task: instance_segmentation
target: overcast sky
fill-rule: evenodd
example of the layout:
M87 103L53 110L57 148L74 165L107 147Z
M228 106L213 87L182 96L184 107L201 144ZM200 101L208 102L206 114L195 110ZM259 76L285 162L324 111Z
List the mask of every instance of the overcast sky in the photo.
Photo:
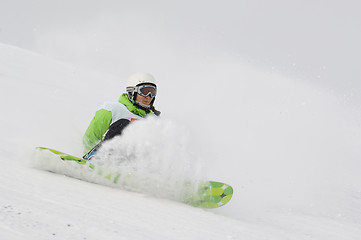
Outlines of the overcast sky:
M160 72L164 69L187 71L189 65L203 64L213 59L232 61L240 60L266 71L276 71L341 92L359 99L357 90L361 90L361 72L360 68L361 58L361 3L356 0L305 0L301 1L283 0L225 0L221 1L205 0L182 1L160 0L151 1L147 0L105 0L101 1L87 0L0 0L0 42L21 47L65 61L113 74L128 74L139 69L151 72Z

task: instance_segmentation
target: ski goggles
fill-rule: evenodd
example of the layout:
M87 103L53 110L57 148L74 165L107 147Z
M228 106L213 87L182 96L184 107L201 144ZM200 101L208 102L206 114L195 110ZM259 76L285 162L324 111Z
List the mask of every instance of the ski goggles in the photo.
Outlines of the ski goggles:
M139 85L141 86L137 86L135 90L136 90L137 93L144 97L150 96L152 98L156 96L157 90L155 86L153 85Z

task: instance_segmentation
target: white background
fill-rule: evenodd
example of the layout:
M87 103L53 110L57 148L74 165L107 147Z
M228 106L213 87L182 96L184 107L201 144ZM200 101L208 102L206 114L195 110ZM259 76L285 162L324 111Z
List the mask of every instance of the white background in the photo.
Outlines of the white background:
M228 238L240 239L242 233L248 239L356 239L360 234L360 135L360 30L359 2L353 1L101 1L0 1L0 42L7 44L1 46L0 64L2 127L1 150L2 172L1 217L5 239L23 239L23 233L34 239L48 239L54 228L49 222L82 222L72 233L67 226L55 228L63 237L76 233L78 238L97 239L97 234L111 238L126 219L112 226L103 222L91 234L84 228L111 211L110 222L125 213L135 219L129 224L137 230L121 232L125 239L143 239L149 221L162 226L164 222L152 219L154 208L144 206L143 199L118 189L111 189L36 170L28 166L32 149L36 146L42 145L77 154L81 154L81 137L93 115L97 104L102 101L116 101L123 91L127 77L138 70L152 73L158 81L159 89L156 105L163 113L164 118L186 127L190 131L192 151L205 160L209 178L230 183L235 189L235 195L228 205L211 213L200 210L180 210L185 206L150 198L160 213L175 212L173 220L178 227L184 227L184 222L176 222L181 218L187 222L196 218L193 214L206 214L203 220L208 227L189 225L185 239L199 239L198 228L211 236L216 224L205 219L219 218L231 229ZM172 227L153 228L154 239L170 239ZM107 194L114 194L125 207L114 208L115 203L108 206ZM72 201L79 202L90 201L92 206L67 207ZM87 214L94 206L103 206L91 216ZM221 215L236 219L231 223L223 219ZM67 195L69 187L74 193L68 198L59 197ZM70 218L58 217L63 212L71 214ZM36 53L27 52L8 45L19 47ZM173 239L183 239L179 233Z

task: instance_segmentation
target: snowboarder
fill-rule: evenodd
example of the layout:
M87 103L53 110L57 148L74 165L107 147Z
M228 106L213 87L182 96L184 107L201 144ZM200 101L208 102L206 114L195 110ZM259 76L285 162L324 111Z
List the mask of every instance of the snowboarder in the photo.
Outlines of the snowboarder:
M131 122L145 117L148 115L154 115L159 116L160 112L156 110L153 106L157 92L157 87L156 82L153 76L147 73L139 72L141 73L136 73L130 76L127 82L126 93L122 94L117 102L105 102L95 114L83 137L84 153L88 153L83 156L84 159L91 159L92 157L103 142L121 134L124 128Z

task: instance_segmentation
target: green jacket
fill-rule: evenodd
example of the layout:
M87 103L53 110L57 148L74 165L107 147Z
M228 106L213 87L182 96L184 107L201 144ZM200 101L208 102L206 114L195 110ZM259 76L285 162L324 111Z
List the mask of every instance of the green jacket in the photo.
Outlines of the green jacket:
M149 114L151 115L155 114L152 111L148 112L135 106L128 98L127 94L123 93L119 98L118 102L106 102L101 105L99 110L96 111L95 115L87 129L84 135L83 139L84 153L88 152L94 147L103 139L105 134L109 128L111 124L121 119L127 119L131 121L137 120L145 117Z

